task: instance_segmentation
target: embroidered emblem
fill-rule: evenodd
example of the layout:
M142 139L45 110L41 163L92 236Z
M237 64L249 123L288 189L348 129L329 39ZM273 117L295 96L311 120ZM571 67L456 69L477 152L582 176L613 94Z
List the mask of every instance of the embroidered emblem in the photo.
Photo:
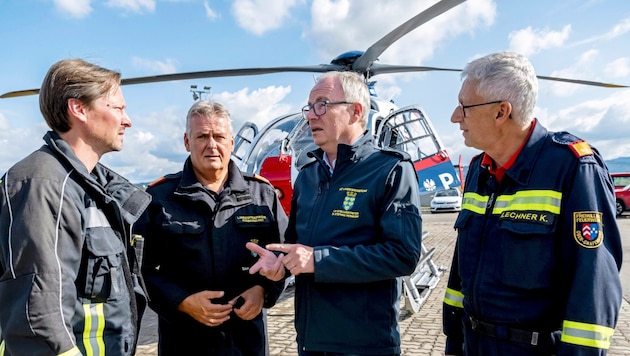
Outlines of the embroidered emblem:
M604 236L602 229L602 212L574 212L574 238L579 245L586 248L596 248L602 244Z
M359 218L359 211L353 211L352 209L359 194L367 192L367 189L351 188L342 187L338 189L341 192L345 192L345 196L342 203L343 210L341 209L333 209L331 215L334 216L355 219Z
M257 245L259 244L259 239L250 239L249 243L250 242L251 242ZM252 251L250 251L251 255L254 257L258 257L258 254L256 252Z

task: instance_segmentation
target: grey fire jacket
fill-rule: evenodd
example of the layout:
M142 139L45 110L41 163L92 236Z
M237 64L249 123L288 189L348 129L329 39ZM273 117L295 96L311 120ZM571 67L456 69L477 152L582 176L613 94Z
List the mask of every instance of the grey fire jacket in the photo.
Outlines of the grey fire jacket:
M134 288L140 292L135 255L131 243L131 224L135 222L151 201L149 195L99 163L90 174L65 141L52 131L44 135L45 145L12 167L2 178L0 189L0 349L4 349L4 355L65 355L87 354L130 355L134 353L138 330L138 315L146 303L143 298L136 299Z

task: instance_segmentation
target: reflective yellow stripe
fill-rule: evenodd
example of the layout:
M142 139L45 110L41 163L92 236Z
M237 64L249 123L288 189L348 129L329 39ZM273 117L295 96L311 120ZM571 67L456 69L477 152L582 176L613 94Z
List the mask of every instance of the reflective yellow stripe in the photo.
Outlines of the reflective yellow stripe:
M565 320L563 323L563 327L561 339L562 342L578 345L592 347L602 349L609 349L614 331L614 329L609 327Z
M103 312L104 307L103 303L99 303L95 304L83 304L85 319L83 338L83 342L87 356L92 356L96 355L101 356L105 356L105 347L103 337L103 333L105 325L104 310Z
M73 356L80 355L81 353L79 349L76 346L71 349L58 355L59 356ZM2 356L1 353L0 356Z
M446 288L445 296L444 299L444 303L451 306L464 309L463 308L463 302L464 296L465 295L460 292L450 288Z
M510 195L502 195L498 196L494 205L493 214L500 214L505 211L542 211L549 212L553 214L559 214L560 212L562 193L550 190L529 190L525 191L520 191Z
M3 339L0 343L0 356L4 356L5 352L5 343Z
M484 214L486 209L489 198L488 196L483 196L473 192L466 192L463 197L462 204L462 210L468 210L480 214Z

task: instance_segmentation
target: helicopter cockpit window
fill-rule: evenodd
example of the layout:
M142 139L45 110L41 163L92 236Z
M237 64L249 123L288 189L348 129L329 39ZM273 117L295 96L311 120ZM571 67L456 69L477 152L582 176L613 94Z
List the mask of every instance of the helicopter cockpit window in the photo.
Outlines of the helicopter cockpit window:
M440 151L440 146L432 130L422 112L418 110L410 110L408 111L402 111L378 124L379 130L377 133L379 143L381 147L387 147L407 152L413 161L417 161L436 154Z
M280 156L282 146L282 142L293 129L302 116L288 117L273 124L273 125L262 130L252 149L245 163L242 168L245 171L251 173L259 173L261 167L263 162L267 157L274 156Z

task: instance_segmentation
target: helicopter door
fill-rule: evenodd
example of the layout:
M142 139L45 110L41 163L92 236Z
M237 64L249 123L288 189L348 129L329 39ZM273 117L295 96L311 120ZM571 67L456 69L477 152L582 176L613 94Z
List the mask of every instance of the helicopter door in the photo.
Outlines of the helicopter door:
M258 133L258 128L254 123L250 122L246 122L239 130L235 137L234 150L233 148L232 157L240 167L243 160Z
M377 120L375 137L379 146L405 151L410 155L419 178L421 194L431 193L437 190L459 187L461 183L454 167L446 150L429 119L420 107L413 105L395 111L383 119Z

